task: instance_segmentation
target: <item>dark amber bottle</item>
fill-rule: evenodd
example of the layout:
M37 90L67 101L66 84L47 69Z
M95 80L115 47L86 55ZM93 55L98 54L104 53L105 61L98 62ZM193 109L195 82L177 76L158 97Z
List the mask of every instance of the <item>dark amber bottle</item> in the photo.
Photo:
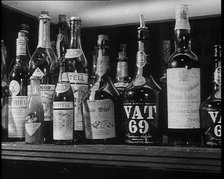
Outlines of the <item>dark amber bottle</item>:
M140 15L140 26L138 29L138 50L136 58L136 70L135 75L129 86L125 89L123 97L123 117L125 138L125 142L129 144L150 145L156 145L160 144L161 140L161 133L159 129L159 96L161 88L159 86L154 80L150 72L149 64L148 60L148 46L149 31L144 22L143 15Z
M212 92L210 96L204 101L202 103L200 107L200 115L201 125L203 132L204 145L210 147L221 147L221 133L222 135L221 128L221 124L222 126L221 119L222 118L221 111L221 45L215 45L214 48L214 61L215 65L214 80L214 87Z

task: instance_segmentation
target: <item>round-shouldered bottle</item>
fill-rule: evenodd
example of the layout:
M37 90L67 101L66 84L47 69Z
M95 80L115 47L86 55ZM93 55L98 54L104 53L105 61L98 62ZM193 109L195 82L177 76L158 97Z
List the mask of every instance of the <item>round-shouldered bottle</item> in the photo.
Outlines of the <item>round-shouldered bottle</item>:
M119 93L113 84L110 78L108 65L109 61L109 57L108 53L109 47L109 39L107 35L98 35L98 52L97 63L96 80L90 90L85 97L82 106L84 119L85 129L85 135L87 142L101 144L105 144L120 143L122 139L121 132L121 125L122 119L118 117L121 113L121 102Z
M144 145L159 145L161 142L161 133L159 129L159 124L160 120L159 115L159 96L161 89L155 81L150 73L149 62L148 55L149 57L148 49L148 45L149 31L144 22L143 15L140 15L140 27L138 27L138 51L136 57L136 71L133 79L125 90L123 97L123 119L124 125L125 141L127 144Z
M199 111L200 101L201 103L200 66L199 61L197 56L192 52L191 47L190 26L188 16L188 6L184 4L177 8L176 14L175 35L174 39L175 43L175 51L170 57L168 62L167 77L167 113L168 111L167 127L168 141L169 145L192 146L201 146L201 134Z

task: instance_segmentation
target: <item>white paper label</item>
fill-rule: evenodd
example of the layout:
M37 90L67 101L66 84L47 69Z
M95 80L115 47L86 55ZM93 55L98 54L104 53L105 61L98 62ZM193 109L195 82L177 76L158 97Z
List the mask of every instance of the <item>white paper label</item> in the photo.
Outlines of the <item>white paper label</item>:
M72 101L70 102L54 102L53 105L53 136L54 140L73 140L74 122L74 118L73 114L74 114L73 102Z
M25 123L25 129L28 135L31 136L40 128L41 124L40 122L35 122L37 123Z
M128 67L127 62L123 62L125 61L121 62L118 62L117 65L117 77L122 78L129 76L128 75Z
M89 101L87 101L87 105L89 110L89 113L85 113L86 123L86 138L91 139L104 139L116 137L115 130L115 124L114 109L114 105L111 99L105 99L103 100Z
M12 80L9 85L9 89L12 96L15 96L19 94L20 90L20 85L18 81L14 80Z
M200 69L198 68L187 69L185 68L175 68L171 69L167 69L167 89L168 111L168 128L177 129L185 129L200 128L199 112L200 100Z
M8 120L8 136L11 137L25 137L25 125L24 127L25 121L25 117L27 102L27 96L12 96L14 97L9 97L9 101Z
M33 73L32 76L36 76L42 78L45 74L37 67Z

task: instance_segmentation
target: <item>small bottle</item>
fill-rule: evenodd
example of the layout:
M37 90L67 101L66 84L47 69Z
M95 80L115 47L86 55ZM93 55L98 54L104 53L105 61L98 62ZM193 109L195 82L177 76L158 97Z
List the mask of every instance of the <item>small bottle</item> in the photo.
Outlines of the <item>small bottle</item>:
M97 46L94 46L94 48L92 52L92 66L90 78L89 83L89 88L91 88L95 82L96 80L96 72L97 62L98 48Z
M204 101L202 103L200 107L200 117L202 129L203 129L204 145L208 147L221 147L221 132L222 134L221 127L222 123L221 122L222 117L221 112L221 45L214 45L214 61L215 65L214 80L214 87L213 91L209 97Z
M78 17L71 17L69 21L70 31L70 41L69 48L66 53L65 58L66 67L66 72L68 72L69 78L70 83L72 87L74 95L74 104L75 102L74 109L74 141L79 143L85 141L84 132L83 122L83 118L81 110L81 103L83 99L83 96L87 93L88 89L88 74L87 61L81 45L81 28L80 30L81 23L81 19Z
M25 129L24 125L25 121L24 119L25 115L27 102L27 98L28 70L26 64L28 56L27 57L26 49L27 51L26 44L26 38L24 33L20 32L18 32L18 37L16 41L16 62L13 67L9 75L9 88L10 94L9 99L8 120L8 139L13 141L20 140L24 140L25 138Z
M97 64L96 77L96 81L88 93L85 97L83 103L83 112L85 128L85 135L87 142L94 143L99 143L103 144L116 143L120 142L121 138L120 131L121 133L121 125L122 119L118 117L121 112L121 103L119 93L113 84L110 78L108 66L109 60L108 52L109 48L109 39L107 35L98 35L98 51Z
M117 63L117 67L116 80L114 84L114 85L118 90L121 94L122 94L125 88L129 85L130 79L129 75L128 74L128 62L127 64L128 58L126 56L126 51L127 45L125 44L121 44L121 47L122 51L118 53Z
M56 46L57 56L60 61L61 58L65 58L64 57L66 53L67 48L68 50L69 44L68 31L69 29L66 18L66 15L61 15L63 14L59 15L58 29L59 33L58 31Z
M56 87L53 99L53 139L55 144L64 145L68 144L72 144L74 141L74 135L73 137L74 131L74 98L73 91L70 84L68 77L68 73L66 72L65 71L65 61L61 59L60 64L60 70L58 82L56 86Z
M59 71L58 60L56 55L51 47L50 40L50 16L49 16L47 11L42 11L39 17L39 26L38 43L37 47L30 60L29 67L29 75L32 76L37 76L41 77L40 85L41 91L41 99L43 104L44 110L44 137L45 143L51 143L53 140L53 107L52 109L53 103L53 94L55 90L55 86L57 82L58 78ZM30 85L28 85L28 95L29 97L30 89Z
M25 143L28 144L40 144L44 143L44 111L40 95L40 77L38 76L32 76L30 77L31 83L31 93L29 97L28 104L26 109L25 124Z
M157 83L154 80L150 72L148 55L149 57L148 49L148 45L149 31L144 22L143 15L140 15L140 27L138 27L138 50L136 58L136 71L133 79L125 90L123 97L123 117L125 138L125 142L129 144L144 145L159 145L161 142L161 133L159 127L160 120L159 116L160 106L159 102L161 89Z
M2 141L6 141L8 137L8 105L9 89L7 77L7 64L6 66L7 51L6 47L4 43L4 40L1 40L1 139Z
M185 3L177 9L176 13L175 36L174 40L175 42L175 51L170 57L168 62L167 77L167 98L168 124L167 128L168 136L168 141L169 145L192 146L201 145L201 133L199 111L200 102L201 98L200 79L200 66L198 58L191 50L190 26L188 16L188 7Z

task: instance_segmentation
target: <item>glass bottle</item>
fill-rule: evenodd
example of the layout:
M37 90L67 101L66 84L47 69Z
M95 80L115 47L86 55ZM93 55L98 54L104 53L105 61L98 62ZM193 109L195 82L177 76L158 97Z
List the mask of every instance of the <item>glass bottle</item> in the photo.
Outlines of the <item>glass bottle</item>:
M44 139L45 143L51 143L53 140L53 110L52 106L53 102L53 94L55 90L55 86L57 82L59 68L58 64L58 60L55 53L54 52L51 47L50 40L50 16L49 16L47 11L42 11L39 17L39 28L38 43L37 47L30 60L29 69L29 75L32 76L37 76L41 77L40 85L41 93L41 99L43 104L44 110ZM29 97L30 86L29 84L28 89L28 95Z
M89 88L91 88L95 82L96 80L96 72L97 62L98 48L97 46L94 46L94 48L92 52L92 65L90 78L89 83Z
M188 16L188 7L185 3L177 9L176 14L175 35L174 39L175 43L175 51L170 57L168 62L167 77L167 96L168 124L167 128L168 136L168 141L169 145L179 145L183 146L196 145L201 145L201 134L199 113L199 109L201 97L200 90L200 67L198 58L191 50L190 26Z
M7 66L6 62L7 58L7 51L6 47L4 43L4 40L1 40L1 140L3 141L7 140L8 134L8 105L9 89L7 77Z
M13 67L9 75L9 90L10 94L9 98L8 121L8 139L11 140L24 140L25 138L25 129L24 125L25 121L24 119L25 115L27 102L27 98L28 70L26 64L28 56L27 57L26 49L27 51L26 44L26 38L24 33L20 32L18 32L18 37L16 41L16 62Z
M57 37L56 47L57 55L58 59L62 58L63 56L63 59L69 46L68 29L69 29L66 18L66 15L61 15L63 14L59 15L58 29L59 31Z
M32 76L30 77L31 89L31 93L29 97L28 103L26 111L25 122L25 143L28 144L40 144L44 143L44 110L40 95L40 81L41 77L37 76Z
M125 142L129 144L150 145L155 145L160 144L161 140L161 133L159 129L159 110L160 112L159 105L160 107L159 101L160 97L159 96L161 89L155 81L150 73L149 62L148 55L149 57L148 49L148 45L149 31L145 24L143 15L140 15L140 25L138 28L138 51L136 57L136 71L133 79L125 90L123 97L123 116L124 126Z
M19 32L21 32L26 38L26 56L27 56L25 64L26 64L27 68L29 67L29 62L31 55L30 56L29 43L29 25L28 25L24 23L23 23L19 25ZM13 66L16 62L16 59L13 59L10 64L9 67L9 72L11 72Z
M210 147L221 147L221 118L222 118L221 111L221 45L214 45L214 61L215 65L214 80L214 86L213 91L209 97L204 101L201 103L200 110L200 114L201 126L203 130L204 144L205 146Z
M110 78L108 66L109 60L108 52L109 48L109 39L107 35L98 35L98 51L97 64L96 77L96 81L87 94L84 99L83 104L83 112L85 128L85 135L87 142L94 143L99 143L103 144L108 143L119 143L123 137L118 133L121 133L121 118L119 118L119 114L121 114L121 102L120 98L119 93L113 84Z
M73 138L74 132L74 98L73 91L70 84L68 77L68 73L66 72L65 71L65 63L64 59L60 61L60 70L58 82L56 86L55 92L53 98L53 139L55 144L59 144L63 145L68 144L72 144L74 141L74 136Z
M81 20L79 17L71 17L69 21L70 31L70 43L65 56L66 68L66 72L68 72L69 78L70 83L72 87L74 95L74 104L75 102L74 109L74 141L77 142L81 142L85 140L84 134L83 119L81 109L81 103L83 99L84 93L85 95L88 89L88 76L87 61L81 46L81 34L80 30Z
M114 84L114 85L118 90L121 94L122 94L124 90L128 85L130 81L130 78L128 74L128 62L127 64L128 58L126 56L126 51L127 45L125 44L121 44L121 47L122 51L118 53L117 63L117 67L116 80Z

